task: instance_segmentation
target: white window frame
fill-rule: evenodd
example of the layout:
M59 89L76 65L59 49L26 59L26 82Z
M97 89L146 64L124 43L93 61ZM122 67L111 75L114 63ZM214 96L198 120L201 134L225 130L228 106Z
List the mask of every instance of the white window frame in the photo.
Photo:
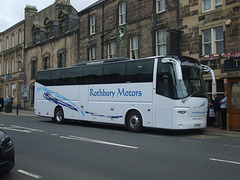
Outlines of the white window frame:
M9 37L7 35L6 40L6 48L8 51L9 47Z
M14 93L16 89L16 85L12 83L11 86L11 98L12 96L14 100L15 94L16 93Z
M22 42L22 31L20 29L18 32L18 44L21 44Z
M122 3L119 5L119 25L123 25L126 24L126 2Z
M19 56L19 60L18 63L19 61L18 67L18 71L21 72L22 68L22 63L21 65L22 60L22 56L20 54Z
M165 56L167 54L166 45L166 29L159 29L161 30L157 30L156 33L156 55L159 56ZM161 48L163 51L158 50ZM161 37L158 36L161 35Z
M96 47L93 47L89 49L89 61L97 60L96 59Z
M9 63L7 58L6 63L6 74L9 74Z
M15 45L15 38L14 34L11 35L12 45L11 43L12 47L11 45L12 49Z
M202 33L202 51L204 52L201 52L205 55L209 55L219 53L223 53L221 52L217 52L217 43L222 42L223 42L224 38L223 40L223 34L222 35L222 38L220 39L216 39L216 31L218 28L222 28L222 32L223 33L223 28L222 26L218 26L220 27L216 27L209 29L203 30ZM206 42L204 36L204 32L207 32L205 31L210 31L211 35L211 37L210 41ZM206 54L205 50L205 46L208 45L210 45L211 49L209 54ZM222 51L223 49L223 44L222 46Z
M222 8L223 2L223 0L215 0L215 9ZM220 2L217 2L218 1Z
M109 60L110 58L114 58L115 56L116 46L115 42L110 42L108 45L108 56Z
M14 58L12 56L11 67L11 72L14 73L15 71L15 65Z
M133 36L135 37L130 38L130 58L133 59L138 59L138 52L139 54L138 49L138 36Z
M156 13L160 13L165 11L166 9L166 0L156 0Z
M8 92L9 94L8 90L9 92L9 87L7 83L5 86L5 91L6 89L5 93L5 97L8 97L9 96Z
M203 5L202 9L203 7L203 12L205 12L217 9L222 8L223 2L223 0L203 0ZM210 6L205 6L206 4L207 2L209 5Z
M97 16L93 15L91 16L90 17L90 35L94 35L96 32L96 17Z

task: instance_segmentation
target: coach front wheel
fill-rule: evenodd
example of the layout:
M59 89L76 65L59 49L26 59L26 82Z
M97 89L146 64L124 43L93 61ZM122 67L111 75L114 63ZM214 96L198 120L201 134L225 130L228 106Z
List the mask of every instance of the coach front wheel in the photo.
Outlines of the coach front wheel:
M137 111L132 111L128 113L126 119L126 125L128 129L129 130L133 132L140 132L142 129L142 118L139 112Z

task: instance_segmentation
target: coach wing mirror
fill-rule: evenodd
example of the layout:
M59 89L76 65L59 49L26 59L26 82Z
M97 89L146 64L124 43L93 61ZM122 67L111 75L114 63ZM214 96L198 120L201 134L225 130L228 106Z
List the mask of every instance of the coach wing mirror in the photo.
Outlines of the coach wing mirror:
M212 76L212 81L214 85L216 84L214 71L208 66L204 65L201 64L202 72L206 72L209 73L210 72Z
M163 58L162 61L162 63L171 63L175 65L175 68L178 81L179 80L183 80L182 74L181 65L178 61L172 58Z

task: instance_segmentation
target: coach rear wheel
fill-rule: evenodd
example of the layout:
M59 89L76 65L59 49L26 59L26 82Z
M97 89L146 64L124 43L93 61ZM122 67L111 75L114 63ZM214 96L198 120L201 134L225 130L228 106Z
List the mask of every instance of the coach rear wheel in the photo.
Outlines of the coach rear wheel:
M129 130L133 132L140 132L142 129L142 118L139 112L135 111L130 112L127 116L126 121L126 125L128 129Z
M64 118L64 114L62 109L63 108L60 107L56 108L55 113L55 114L54 118L56 123L61 124L65 122Z

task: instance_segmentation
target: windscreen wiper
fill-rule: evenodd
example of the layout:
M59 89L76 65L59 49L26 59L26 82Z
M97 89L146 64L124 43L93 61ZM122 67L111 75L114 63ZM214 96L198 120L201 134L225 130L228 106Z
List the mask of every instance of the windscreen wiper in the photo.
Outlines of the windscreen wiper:
M183 101L181 102L185 103L188 99L200 91L196 91L187 97L181 100Z

